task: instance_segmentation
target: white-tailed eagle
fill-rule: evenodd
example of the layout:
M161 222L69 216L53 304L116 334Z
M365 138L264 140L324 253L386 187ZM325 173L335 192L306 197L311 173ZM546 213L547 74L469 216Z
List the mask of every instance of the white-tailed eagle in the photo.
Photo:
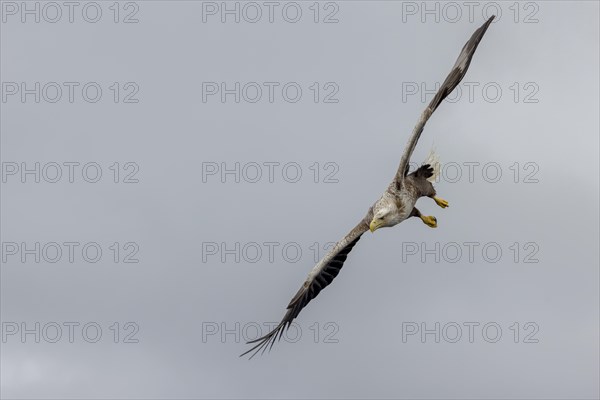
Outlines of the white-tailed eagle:
M420 197L426 196L432 198L440 207L447 208L448 202L436 196L436 192L432 184L439 172L439 164L433 152L420 168L408 175L409 161L426 123L440 104L454 89L465 75L478 45L495 16L492 16L479 28L474 33L464 46L452 69L427 107L422 113L408 141L395 176L382 196L369 209L365 217L341 240L331 250L310 272L305 282L288 304L286 313L280 323L269 333L257 339L247 342L256 344L240 356L253 352L250 359L260 351L272 347L278 337L282 336L284 329L288 328L303 308L334 280L340 271L348 255L363 234L368 230L372 232L383 227L392 227L410 217L418 217L427 225L433 228L437 227L437 219L432 216L424 216L414 205Z

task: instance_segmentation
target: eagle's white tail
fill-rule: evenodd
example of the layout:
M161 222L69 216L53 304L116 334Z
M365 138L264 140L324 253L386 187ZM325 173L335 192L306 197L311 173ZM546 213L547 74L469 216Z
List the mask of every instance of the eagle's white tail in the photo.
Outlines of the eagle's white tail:
M429 164L433 169L433 175L427 179L428 181L432 182L432 183L436 181L440 173L440 163L439 158L434 148L432 148L429 154L423 164Z

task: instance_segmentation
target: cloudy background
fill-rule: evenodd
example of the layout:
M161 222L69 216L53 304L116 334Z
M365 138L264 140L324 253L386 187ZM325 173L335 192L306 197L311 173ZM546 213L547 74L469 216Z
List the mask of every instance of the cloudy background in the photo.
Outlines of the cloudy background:
M37 4L3 1L1 36L2 257L1 280L1 396L13 398L598 398L599 255L598 2L473 3L471 11L462 3L367 1L274 3L271 22L268 6L230 2L226 6L240 15L223 13L221 2L165 1L76 3L70 18L68 6ZM418 164L435 145L445 166L437 190L452 206L444 211L428 198L418 201L422 213L438 217L439 227L433 231L416 219L363 236L335 282L301 313L296 324L270 354L249 360L237 358L251 339L281 317L288 302L328 243L340 239L364 214L392 178L408 135L434 88L444 78L467 38L493 12L499 16L483 39L458 94L441 106L426 128L413 159Z

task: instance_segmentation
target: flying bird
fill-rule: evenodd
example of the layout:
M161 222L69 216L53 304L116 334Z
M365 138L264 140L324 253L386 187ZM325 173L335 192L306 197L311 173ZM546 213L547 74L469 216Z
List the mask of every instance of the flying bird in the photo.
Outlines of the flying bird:
M448 207L448 202L436 196L436 192L432 184L439 173L439 162L436 155L432 151L421 167L409 174L409 161L426 123L440 104L454 89L465 75L478 45L495 16L491 16L481 27L476 30L464 46L454 65L432 100L422 113L408 141L395 176L383 194L369 209L365 217L316 264L301 287L288 304L286 313L280 323L266 335L246 343L255 345L240 356L253 352L251 359L262 349L263 354L267 348L271 349L276 340L280 340L284 330L288 329L294 319L299 315L300 311L326 287L330 284L340 271L348 255L364 233L369 230L373 232L380 228L394 226L411 217L420 218L428 227L437 228L437 219L432 216L425 216L414 206L418 199L425 196L433 199L442 208Z

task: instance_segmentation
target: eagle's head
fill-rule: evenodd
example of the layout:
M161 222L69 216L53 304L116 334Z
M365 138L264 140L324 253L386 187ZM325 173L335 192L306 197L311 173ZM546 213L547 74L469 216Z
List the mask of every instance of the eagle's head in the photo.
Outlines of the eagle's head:
M382 227L390 227L395 225L400 222L399 215L399 211L397 206L393 200L385 197L383 197L377 201L373 207L373 217L369 226L371 233L378 229Z

